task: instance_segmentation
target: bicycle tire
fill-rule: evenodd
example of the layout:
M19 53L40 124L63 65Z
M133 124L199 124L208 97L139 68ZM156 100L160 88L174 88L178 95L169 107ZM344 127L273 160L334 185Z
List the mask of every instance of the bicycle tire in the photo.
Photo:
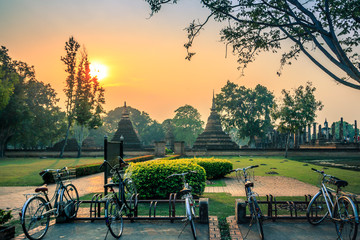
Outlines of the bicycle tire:
M123 224L122 208L116 203L116 199L111 198L107 200L105 208L105 218L106 224L108 227L113 237L117 239L121 237L123 231L123 227L124 223Z
M359 219L355 205L351 199L346 196L341 196L335 204L334 208L333 217L337 234L339 238L337 239L346 240L355 240L357 235L358 229Z
M136 195L137 195L137 192L136 187L134 183L131 178L127 178L123 180L124 190L124 202L127 208L132 211L136 208L138 203Z
M49 227L50 215L43 216L43 213L50 210L50 208L45 199L39 196L35 196L27 200L23 207L21 214L21 223L23 231L27 238L34 240L42 239L46 233Z
M252 199L253 209L253 210L252 214L255 219L258 232L259 236L261 240L264 240L263 225L263 218L261 210L257 202L256 203L256 199Z
M306 216L309 223L313 225L317 225L321 223L329 214L329 213L325 200L324 195L323 197L322 191L319 191L311 200L309 204L306 212ZM333 199L333 198L330 192L331 199Z
M195 220L194 209L195 211L194 206L191 206L191 202L192 200L188 198L186 198L185 201L186 212L188 220L190 224L193 237L195 240L197 237L195 225L194 218Z
M78 192L76 188L73 184L68 184L62 189L61 194L60 201L63 205L63 209L62 209L65 215L68 219L72 219L76 217L79 206L79 197Z

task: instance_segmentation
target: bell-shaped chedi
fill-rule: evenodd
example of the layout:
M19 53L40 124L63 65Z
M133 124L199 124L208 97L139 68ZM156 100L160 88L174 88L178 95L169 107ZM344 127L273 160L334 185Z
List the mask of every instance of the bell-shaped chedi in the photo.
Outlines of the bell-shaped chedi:
M123 112L120 120L118 124L118 128L113 138L112 137L112 141L116 141L118 142L120 141L120 137L123 136L124 140L124 149L129 150L143 149L142 148L142 146L138 137L133 127L133 125L130 119L129 114L129 113L126 106L126 101L124 104Z
M228 134L225 133L222 129L220 117L215 108L214 95L213 96L211 112L206 125L204 132L198 136L193 146L194 150L198 149L214 150L236 150L240 148L236 143L232 141Z

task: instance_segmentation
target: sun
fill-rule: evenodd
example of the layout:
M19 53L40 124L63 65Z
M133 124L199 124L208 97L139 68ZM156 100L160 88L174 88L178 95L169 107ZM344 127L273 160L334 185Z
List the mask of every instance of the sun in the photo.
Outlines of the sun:
M98 63L95 62L90 64L90 74L93 78L94 77L96 76L98 79L100 81L107 77L108 73L108 69L105 65Z

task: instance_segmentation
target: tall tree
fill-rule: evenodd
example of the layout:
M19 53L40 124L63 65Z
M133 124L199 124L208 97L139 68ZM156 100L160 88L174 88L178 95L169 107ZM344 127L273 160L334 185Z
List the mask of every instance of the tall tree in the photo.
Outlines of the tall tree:
M75 121L79 127L77 136L78 144L78 157L82 156L81 155L82 144L84 139L84 128L92 129L102 125L102 121L100 116L104 111L102 106L105 102L104 93L104 89L99 84L97 78L90 75L90 64L85 48L82 52L79 60L78 56L80 44L71 36L65 46L66 56L60 58L66 66L66 71L68 75L66 82L66 86L64 90L66 97L67 130L66 132L64 144L60 153L60 158L63 157L63 153L69 136L70 129Z
M212 17L215 21L227 23L220 33L222 41L232 46L233 52L237 56L241 68L245 68L249 63L253 62L258 54L263 51L278 52L281 48L283 42L292 43L291 47L284 51L281 60L280 74L283 66L298 58L300 53L304 53L315 65L337 82L346 86L356 89L360 89L360 60L358 56L360 40L360 0L311 0L307 1L291 0L238 0L234 1L222 0L200 0L203 6L210 10L208 17L202 22L193 21L187 29L188 41L185 45L188 52L187 60L196 54L190 51L194 40ZM168 3L176 3L180 0L146 0L151 6L152 14L159 11L162 5ZM313 54L316 49L320 54Z
M81 157L82 146L83 142L89 133L88 129L95 129L102 126L101 114L104 113L103 107L102 106L105 102L104 94L104 90L99 84L97 77L92 77L90 74L90 64L86 50L83 50L81 59L78 66L76 80L76 91L74 113L74 117L77 127L76 135L76 139L78 144L78 157Z
M58 141L65 128L65 118L64 114L56 104L57 104L59 100L56 96L56 92L51 88L50 84L45 84L42 82L35 80L29 80L25 85L25 95L24 103L26 107L26 120L19 123L17 127L17 131L11 139L10 144L19 145L23 148L27 149L31 148L32 149L51 147L54 142Z
M8 55L8 51L5 47L1 47L0 54L0 62L1 82L3 83L12 78L13 80L10 85L12 90L8 91L8 100L1 99L1 102L8 102L4 108L0 109L0 157L3 157L6 146L9 141L16 142L24 146L33 147L44 146L48 144L48 139L54 139L55 136L49 136L47 130L54 127L55 128L60 125L58 121L53 119L61 119L61 113L59 109L56 105L57 101L56 94L49 84L45 84L37 80L36 81L34 67L24 62L14 60Z
M285 157L287 158L288 153L289 141L291 133L295 133L303 129L308 125L314 123L316 116L316 111L321 110L323 106L321 102L316 100L314 93L316 89L309 81L306 86L307 87L301 86L295 89L293 93L284 89L282 90L283 98L280 104L276 108L278 109L273 113L274 118L278 120L278 130L283 133L287 134L286 146Z
M192 146L196 139L199 134L203 131L203 127L204 123L201 119L201 116L197 109L189 105L185 105L175 110L175 115L172 121L174 128L174 134L176 139L180 141L185 141L186 145Z
M76 77L77 56L80 45L73 37L70 37L68 42L66 42L65 47L66 54L65 57L61 57L61 61L63 61L66 66L65 70L68 74L66 81L66 85L64 90L66 98L66 108L67 124L67 128L64 143L59 157L62 158L66 146L70 131L70 129L74 121L75 108L76 90L76 82L75 75Z
M270 126L271 128L271 123L270 114L274 104L274 95L265 87L261 85L257 85L254 89L250 89L243 86L239 86L236 84L228 81L226 85L221 89L221 93L216 96L215 101L216 107L221 116L222 122L228 132L232 129L236 129L237 131L238 138L242 139L248 137L249 137L248 146L255 147L255 136L262 137Z

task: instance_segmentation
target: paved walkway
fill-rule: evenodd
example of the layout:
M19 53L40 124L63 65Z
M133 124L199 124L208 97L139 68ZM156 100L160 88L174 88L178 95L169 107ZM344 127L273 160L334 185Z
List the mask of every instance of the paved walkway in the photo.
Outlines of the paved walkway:
M302 182L292 178L287 177L273 176L256 176L254 183L254 191L261 196L271 195L276 196L303 196L308 194L313 195L319 191L318 187ZM209 193L213 193L222 192L229 193L233 196L245 196L244 184L237 181L235 177L227 177L223 179L227 185L224 187L211 187L211 185L205 188L205 192Z

